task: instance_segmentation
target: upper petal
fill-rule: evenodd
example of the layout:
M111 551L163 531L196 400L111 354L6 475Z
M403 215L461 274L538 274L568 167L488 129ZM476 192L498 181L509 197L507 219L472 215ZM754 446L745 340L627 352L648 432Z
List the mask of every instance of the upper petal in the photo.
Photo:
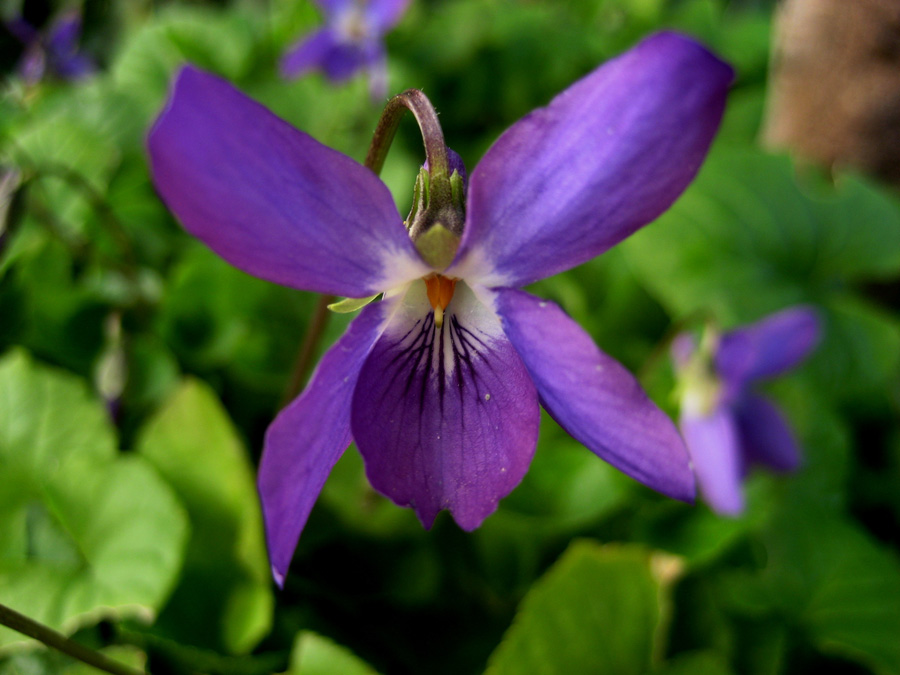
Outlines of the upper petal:
M719 406L708 415L693 415L683 414L680 420L680 426L690 452L702 496L709 506L718 513L735 516L744 511L744 500L741 482L744 469L744 464L734 419L726 406Z
M399 21L409 6L410 0L370 0L366 9L366 13L373 25L382 34L386 32Z
M323 13L330 17L346 10L347 9L352 7L355 0L312 0L318 6Z
M82 19L78 11L69 11L54 21L46 39L47 49L54 54L68 56L73 54L77 49L82 30Z
M282 77L289 78L299 77L310 70L324 67L324 63L327 57L337 44L334 33L330 28L323 28L303 37L296 43L287 49L282 58L279 65Z
M519 483L530 463L538 440L539 410L535 388L514 348L505 337L496 316L475 298L470 289L460 282L446 311L442 326L437 328L423 282L412 284L398 312L391 320L363 366L353 398L351 425L355 440L365 460L367 474L372 486L400 505L412 506L425 526L430 527L438 511L448 509L463 529L472 530L497 508L498 501Z
M691 501L694 495L694 482L688 454L674 424L647 396L633 376L621 365L598 349L589 336L554 303L542 300L522 291L510 289L495 289L497 310L507 335L521 356L536 385L544 407L565 430L603 459L630 476L656 490L677 499Z
M24 45L28 45L34 42L39 41L40 37L39 31L21 16L17 16L8 21L4 21L3 24L14 37Z
M792 431L782 414L772 403L757 395L749 394L741 398L735 407L735 417L745 455L745 461L762 464L776 471L791 471L797 469L801 462L801 453Z
M368 40L363 42L339 43L327 54L321 65L327 77L333 82L340 82L352 76L362 69L376 66L385 59L382 44L377 40Z
M601 253L660 215L682 192L698 171L721 120L732 69L690 38L664 32L646 40L625 54L608 62L560 94L547 107L533 112L508 129L488 151L471 175L465 231L456 263L447 273L472 279L489 286L520 286L575 266Z
M819 342L821 335L821 325L816 310L808 306L796 306L773 314L760 321L722 335L716 355L716 368L724 380L732 387L739 387L752 380L775 376L794 368L808 356Z
M343 337L326 353L304 392L278 415L267 431L258 479L272 572L281 587L301 532L329 473L350 442L350 406L353 390L361 367L380 331L385 304L377 303L366 307L350 325Z
M230 263L251 274L284 285L331 294L364 297L420 276L428 271L412 245L387 187L368 169L297 130L219 78L189 66L181 69L169 102L152 129L148 140L153 180L163 200L189 230Z
M280 63L281 76L289 79L300 76L312 69L320 69L334 83L348 79L361 69L376 66L385 59L381 43L376 38L359 41L345 41L331 26L321 29L302 39L286 51Z

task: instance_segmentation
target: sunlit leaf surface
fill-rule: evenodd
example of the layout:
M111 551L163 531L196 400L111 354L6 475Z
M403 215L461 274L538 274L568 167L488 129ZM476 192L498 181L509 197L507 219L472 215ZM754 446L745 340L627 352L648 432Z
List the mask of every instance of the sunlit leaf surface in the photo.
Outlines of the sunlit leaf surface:
M188 530L185 515L173 493L142 458L118 456L115 437L103 407L77 378L36 364L22 351L13 351L0 360L0 463L3 467L3 487L0 502L0 601L22 613L65 632L105 617L134 617L151 621L166 598L179 571ZM5 628L0 629L0 646L23 640L22 636Z

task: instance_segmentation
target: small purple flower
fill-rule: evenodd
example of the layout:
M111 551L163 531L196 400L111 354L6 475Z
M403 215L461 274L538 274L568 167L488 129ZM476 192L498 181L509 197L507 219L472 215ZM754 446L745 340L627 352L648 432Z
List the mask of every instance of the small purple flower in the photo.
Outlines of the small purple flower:
M293 128L216 77L188 66L180 73L167 106L148 137L152 174L160 195L186 228L232 264L255 276L302 289L361 298L384 292L383 300L367 305L323 358L305 391L280 413L267 432L259 482L274 577L281 584L304 524L330 471L352 440L360 449L371 485L399 505L413 507L426 528L443 508L466 530L477 528L524 476L537 445L540 403L576 439L627 474L668 496L691 501L695 489L688 454L672 421L650 401L630 372L597 348L589 336L556 305L517 289L599 255L662 213L693 179L719 126L732 76L732 69L689 38L663 32L594 71L508 129L487 152L468 180L464 228L456 255L445 269L427 265L406 230L388 189L371 171Z
M326 25L290 47L283 57L280 65L282 75L287 78L297 77L313 69L321 69L331 81L336 83L346 80L362 69L368 72L372 99L383 99L387 90L386 58L383 42L384 35L399 21L409 4L409 0L315 0L325 14Z
M79 50L82 23L80 13L70 11L59 16L45 33L40 32L20 17L6 23L7 28L25 47L18 69L20 75L25 82L32 85L38 83L48 72L61 79L75 81L94 72L94 63Z
M780 375L798 366L813 350L819 341L821 331L818 316L811 307L797 306L771 315L760 321L719 336L708 328L699 347L691 334L680 334L673 344L673 356L679 376L681 395L680 427L691 456L701 493L712 509L724 515L738 515L745 509L741 481L752 464L763 464L776 471L785 472L796 469L800 462L800 451L788 424L774 405L753 391L756 382Z

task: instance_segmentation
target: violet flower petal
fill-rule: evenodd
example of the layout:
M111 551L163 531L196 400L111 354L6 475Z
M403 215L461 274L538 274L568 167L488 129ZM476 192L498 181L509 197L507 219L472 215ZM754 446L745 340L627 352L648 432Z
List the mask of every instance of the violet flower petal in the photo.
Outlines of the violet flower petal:
M70 55L77 51L78 43L80 39L82 27L81 16L76 12L70 12L58 18L53 24L46 39L47 49L52 53L62 55Z
M74 54L55 63L54 68L58 75L63 79L71 81L78 80L92 74L95 70L95 64L91 59L81 54Z
M728 408L721 406L705 416L699 416L682 414L679 425L690 453L701 494L708 505L716 512L724 515L737 516L744 511L744 500L741 482L743 471L743 461L735 422Z
M384 67L384 53L381 44L376 40L368 40L360 42L343 42L333 28L326 27L304 38L286 52L280 63L280 71L283 77L290 78L297 77L313 69L321 69L331 82L341 82L351 77L362 68L371 68Z
M388 91L388 82L387 61L386 54L379 44L379 53L378 57L371 61L367 67L368 86L370 97L374 102L386 99Z
M282 77L289 78L297 77L315 68L321 68L337 43L333 31L329 28L324 28L305 36L286 51L281 60L279 66Z
M330 17L339 13L352 6L356 0L312 0L314 4L318 6L322 13Z
M598 349L591 338L555 304L515 289L495 289L497 309L508 337L519 353L536 385L544 407L563 428L597 455L633 478L664 494L680 500L692 501L695 490L688 453L673 423L647 396L633 376L620 364Z
M796 470L801 462L801 452L793 432L781 412L769 401L757 395L749 394L741 399L734 409L739 434L746 462L762 464L776 471L786 472Z
M489 286L521 286L578 265L603 252L664 212L692 180L703 161L721 119L733 70L693 40L673 33L661 33L649 38L616 59L611 60L557 96L548 107L534 111L507 130L488 151L471 175L466 226L457 259L447 272Z
M322 62L321 66L329 80L335 83L343 81L353 76L361 69L369 67L374 67L378 64L384 62L385 58L382 46L377 40L354 43L336 43Z
M447 147L448 161L448 170L451 175L455 171L459 174L462 180L464 194L466 194L468 189L468 176L465 164L461 156L451 148ZM423 168L430 171L430 166L427 157L423 164Z
M46 53L39 43L35 43L26 48L17 67L19 75L26 84L33 85L37 83L43 78L46 71L47 64Z
M46 40L46 46L47 58L51 69L62 79L73 81L84 77L94 72L95 68L93 61L79 50L79 43L82 27L82 18L78 12L69 12L55 21Z
M368 305L351 324L340 340L325 354L305 391L278 415L267 431L258 479L272 572L277 583L281 587L301 532L330 471L351 442L350 427L350 403L360 369L377 337L387 303Z
M384 34L395 25L398 23L410 4L410 0L369 0L365 12L372 25L379 33Z
M40 32L23 18L19 16L3 23L9 31L18 41L27 46L40 40Z
M167 205L190 231L231 264L255 276L288 286L337 295L365 297L429 273L411 242L387 187L371 171L297 130L219 78L189 66L181 70L169 102L152 129L148 141L154 184Z
M354 438L365 461L367 475L373 487L401 506L412 506L425 527L430 528L439 510L448 509L460 527L466 530L476 529L525 475L536 447L540 415L536 391L515 349L503 334L498 318L474 296L463 282L458 283L441 328L437 329L422 281L410 286L402 305L363 366L353 398L351 424Z
M677 369L684 369L689 365L698 347L697 341L694 335L688 332L684 332L677 335L672 342L670 353Z
M716 370L729 386L738 387L755 379L774 377L794 368L810 354L818 343L821 335L820 323L817 312L810 306L795 306L773 314L758 322L722 335L716 358Z

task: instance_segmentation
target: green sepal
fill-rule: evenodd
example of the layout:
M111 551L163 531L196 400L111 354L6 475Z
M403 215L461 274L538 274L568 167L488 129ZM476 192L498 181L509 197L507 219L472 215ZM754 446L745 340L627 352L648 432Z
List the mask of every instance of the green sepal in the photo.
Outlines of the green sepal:
M452 204L462 213L465 213L465 184L463 179L457 170L454 170L450 178Z
M722 384L715 371L714 364L720 338L720 332L717 325L712 321L707 321L701 337L700 344L687 365L679 370L678 381L673 394L682 411L686 409L693 415L709 416L713 412L721 397Z
M332 303L327 306L330 311L341 314L354 312L364 307L376 299L381 294L379 293L372 296L364 298L345 298L339 301Z
M443 270L451 263L455 256L460 242L460 237L455 234L439 223L435 223L415 240L415 245L424 261L437 270Z
M411 228L417 216L426 210L429 202L429 186L430 177L428 171L423 168L421 168L415 182L413 200L410 212L405 223L407 229Z

